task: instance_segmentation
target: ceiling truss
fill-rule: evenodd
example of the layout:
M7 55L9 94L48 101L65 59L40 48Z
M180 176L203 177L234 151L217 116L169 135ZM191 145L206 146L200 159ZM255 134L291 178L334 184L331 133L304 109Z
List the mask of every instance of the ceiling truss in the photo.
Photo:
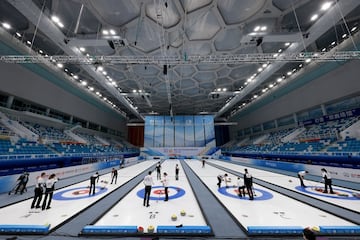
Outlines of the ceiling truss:
M8 63L44 63L50 61L60 63L65 63L86 65L99 64L105 65L128 64L137 64L180 65L209 63L216 64L256 63L287 62L303 62L307 60L311 60L321 62L335 61L360 60L360 51L340 51L338 52L312 52L290 53L259 53L249 54L227 55L188 56L184 58L180 56L92 56L88 57L84 56L72 56L56 55L52 56L32 55L6 55L0 56L0 61Z

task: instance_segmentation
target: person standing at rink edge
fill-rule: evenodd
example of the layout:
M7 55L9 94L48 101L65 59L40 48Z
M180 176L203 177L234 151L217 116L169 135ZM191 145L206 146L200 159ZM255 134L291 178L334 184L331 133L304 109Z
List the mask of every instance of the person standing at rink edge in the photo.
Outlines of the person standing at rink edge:
M90 185L89 194L90 196L92 192L92 195L95 195L95 185L99 180L99 175L97 171L95 174L90 177Z
M324 193L328 193L328 188L329 186L330 193L333 194L334 194L332 187L332 179L330 173L329 174L325 168L323 168L321 169L322 173L322 176L324 181L325 187L324 191L322 192Z
M149 203L151 191L152 186L154 183L151 174L153 173L150 171L149 170L148 175L145 176L143 182L145 186L145 189L143 202L143 206L149 207L150 206Z
M175 171L175 180L179 180L179 168L178 164L176 164Z
M42 206L42 210L45 210L45 206L47 210L51 208L51 203L55 186L55 184L58 180L55 174L51 174L47 180L46 180L45 184L46 188L45 190L45 194ZM47 198L49 197L48 204L47 202Z
M169 181L167 175L167 174L165 171L163 175L163 180L161 180L162 183L164 187L165 197L164 201L168 201L168 191Z
M221 187L221 183L223 179L223 177L220 173L217 177L218 182L217 185L219 189Z
M244 176L244 183L247 190L249 196L249 200L254 200L253 192L252 187L253 182L252 179L252 175L250 173L249 174L247 169L243 170L245 171Z
M156 166L157 178L157 180L161 180L161 165L159 161Z
M308 175L308 171L304 171L306 170L303 171L299 171L298 173L298 177L300 181L300 183L302 187L306 187L304 183L304 177L307 173Z
M29 173L27 172L23 172L25 173L21 174L17 180L18 181L18 185L15 190L15 194L17 194L19 191L21 195L22 193L23 195L24 191L28 191L26 190L26 186L29 178Z
M114 183L113 182L113 180L116 185L118 173L117 169L113 168L112 169L111 173L112 179L110 184Z
M35 206L35 208L40 208L40 204L42 199L43 189L45 185L45 179L46 173L44 172L39 176L37 178L36 183L34 191L34 198L31 205L32 210ZM35 205L36 202L36 207Z

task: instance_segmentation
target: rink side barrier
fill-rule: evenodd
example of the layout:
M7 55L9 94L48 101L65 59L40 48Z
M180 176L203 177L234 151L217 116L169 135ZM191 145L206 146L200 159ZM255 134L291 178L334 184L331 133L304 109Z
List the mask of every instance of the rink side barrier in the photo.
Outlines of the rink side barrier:
M211 228L208 226L180 226L182 227L174 226L157 226L157 233L162 234L204 234L208 235L212 233Z
M132 234L137 233L137 226L109 226L103 225L105 226L101 226L87 225L89 226L85 226L82 230L82 234L86 235L90 235L92 234L96 235L103 234L110 234L108 235L117 234Z
M50 224L46 225L25 225L7 224L3 224L1 225L0 226L0 234L43 234L47 234L48 233L50 228Z
M287 235L302 234L304 228L300 226L248 226L247 228L249 236L250 235L263 235L282 234ZM319 230L320 228L319 234L328 235L359 235L360 233L360 226L319 226Z
M291 235L296 234L301 234L304 228L300 226L248 226L247 228L249 236L250 235L260 235L279 234Z
M139 232L138 226L105 226L107 225L100 226L88 225L83 228L81 232L82 235L115 235L119 234L122 235L127 234L131 235L146 234L152 234L167 235L165 234L174 235L180 234L182 235L186 234L193 235L205 235L207 236L212 234L211 228L208 226L157 226L155 233L147 233Z
M329 234L350 234L348 235L355 234L360 234L360 226L319 226L320 230L320 233Z

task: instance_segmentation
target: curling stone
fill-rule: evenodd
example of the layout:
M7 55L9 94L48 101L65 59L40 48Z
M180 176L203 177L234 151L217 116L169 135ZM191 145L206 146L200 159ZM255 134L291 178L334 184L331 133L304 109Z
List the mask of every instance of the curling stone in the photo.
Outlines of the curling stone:
M171 217L172 222L173 221L176 221L177 219L177 215L175 214L174 213Z
M186 214L185 210L181 210L180 213L181 216L185 216Z
M148 226L147 232L149 233L153 233L154 231L154 226L150 225L151 226Z

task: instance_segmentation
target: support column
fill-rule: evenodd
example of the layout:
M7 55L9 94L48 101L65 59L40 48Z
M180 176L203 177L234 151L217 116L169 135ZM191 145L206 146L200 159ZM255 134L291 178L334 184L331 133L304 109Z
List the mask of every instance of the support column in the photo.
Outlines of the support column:
M6 106L7 108L11 109L12 104L14 100L14 96L8 96Z
M321 104L321 108L323 116L327 115L327 113L326 108L324 104Z
M295 113L293 113L293 117L295 124L295 126L298 126L298 121L297 114Z

